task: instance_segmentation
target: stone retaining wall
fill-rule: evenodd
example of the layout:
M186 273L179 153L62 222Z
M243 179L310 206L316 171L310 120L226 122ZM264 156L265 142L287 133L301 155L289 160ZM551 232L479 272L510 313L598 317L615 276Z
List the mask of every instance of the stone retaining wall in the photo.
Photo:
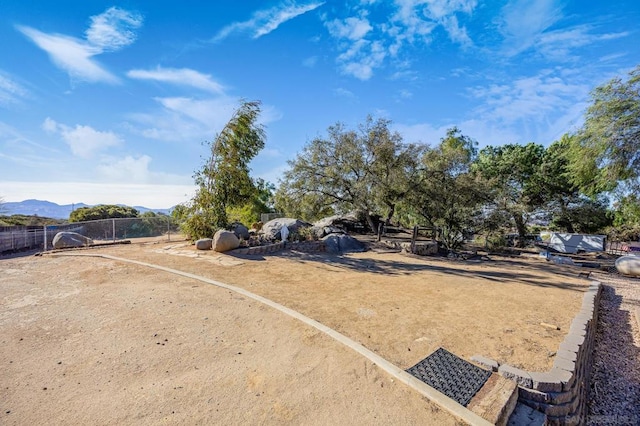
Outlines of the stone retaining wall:
M326 244L322 241L304 241L302 242L281 242L267 245L235 249L227 253L231 254L246 255L256 255L271 254L287 249L303 252L326 252Z
M501 375L517 382L519 386L519 402L528 406L546 415L546 424L555 425L570 425L586 423L588 394L595 335L598 317L598 307L602 288L600 282L592 282L584 296L581 309L573 320L566 336L557 351L552 369L546 372L530 372L504 364L500 365L493 360L480 356L473 356L472 360L486 367L497 371Z

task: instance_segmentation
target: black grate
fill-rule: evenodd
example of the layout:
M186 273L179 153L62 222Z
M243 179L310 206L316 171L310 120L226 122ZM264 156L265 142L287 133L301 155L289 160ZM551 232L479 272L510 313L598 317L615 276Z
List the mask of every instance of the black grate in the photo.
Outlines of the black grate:
M485 370L474 365L464 360L442 348L438 349L421 361L412 367L406 370L410 374L461 404L465 407L481 388L491 375L491 371Z

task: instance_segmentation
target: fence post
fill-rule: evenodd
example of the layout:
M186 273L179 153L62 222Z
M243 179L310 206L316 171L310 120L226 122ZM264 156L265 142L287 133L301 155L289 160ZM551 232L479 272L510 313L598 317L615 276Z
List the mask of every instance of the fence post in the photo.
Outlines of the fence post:
M115 219L112 219L112 242L115 243L116 236L115 231Z
M43 247L43 251L47 252L47 232L46 225L43 225L43 232L44 238Z
M418 232L418 225L415 225L413 229L412 237L411 242L410 249L411 247L411 253L414 254L415 254L416 241L417 240Z

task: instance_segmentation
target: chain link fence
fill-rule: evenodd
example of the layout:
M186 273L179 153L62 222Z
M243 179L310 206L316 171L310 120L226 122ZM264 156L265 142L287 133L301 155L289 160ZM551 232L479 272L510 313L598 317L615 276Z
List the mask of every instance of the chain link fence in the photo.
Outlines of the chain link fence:
M13 252L32 249L38 249L49 250L53 248L53 239L58 232L74 232L92 239L96 244L114 242L129 239L157 237L169 241L179 233L179 228L176 222L169 216L158 216L154 217L130 218L122 218L98 220L57 225L51 225L36 227L5 227L0 230L0 253Z

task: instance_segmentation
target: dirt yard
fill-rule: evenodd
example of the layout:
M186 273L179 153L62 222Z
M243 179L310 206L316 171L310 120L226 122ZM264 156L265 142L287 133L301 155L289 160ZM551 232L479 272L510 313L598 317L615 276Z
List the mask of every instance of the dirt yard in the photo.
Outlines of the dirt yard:
M96 257L55 257L48 255L0 258L0 366L0 424L241 424L455 424L455 419L338 342L280 312L232 292L202 282L153 269ZM298 311L350 337L402 368L409 368L441 346L467 360L476 353L525 369L542 371L551 367L555 353L580 305L587 281L579 278L577 269L549 264L542 259L506 258L475 262L410 257L395 253L368 252L341 256L290 253L261 257L236 257L198 250L184 242L150 242L80 250L76 253L106 254L160 265L238 286ZM560 331L542 326L542 322L559 326Z

